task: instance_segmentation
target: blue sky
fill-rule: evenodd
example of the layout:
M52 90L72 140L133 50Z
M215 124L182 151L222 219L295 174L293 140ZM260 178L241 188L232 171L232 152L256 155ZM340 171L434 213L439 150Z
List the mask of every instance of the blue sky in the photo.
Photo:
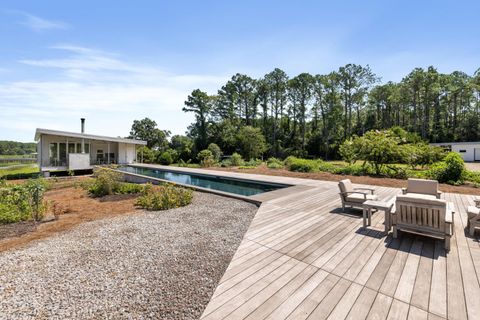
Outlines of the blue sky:
M79 117L87 118L86 132L114 136L126 136L134 119L150 116L163 129L182 135L193 117L180 111L187 96L195 87L213 93L236 72L259 77L279 66L292 77L300 72L327 73L347 63L368 64L383 81L398 81L415 67L436 66L440 72L464 71L471 74L480 66L480 25L478 21L480 1L252 1L75 1L0 1L0 140L32 141L35 127L79 131Z

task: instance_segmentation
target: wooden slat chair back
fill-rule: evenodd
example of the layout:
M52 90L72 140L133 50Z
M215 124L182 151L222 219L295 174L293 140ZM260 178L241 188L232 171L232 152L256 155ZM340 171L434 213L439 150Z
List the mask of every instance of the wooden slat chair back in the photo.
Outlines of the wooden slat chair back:
M397 196L394 216L393 227L394 237L397 237L397 230L399 229L408 232L444 239L446 249L449 250L450 242L450 237L453 233L453 212L448 202L442 199L432 199L428 198L424 199L416 197L401 196Z

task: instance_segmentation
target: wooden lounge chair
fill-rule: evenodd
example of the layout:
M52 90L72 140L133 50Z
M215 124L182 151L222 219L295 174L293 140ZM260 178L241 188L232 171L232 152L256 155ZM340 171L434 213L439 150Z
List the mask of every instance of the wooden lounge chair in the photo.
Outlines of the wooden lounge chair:
M439 199L441 198L442 192L438 190L438 181L434 180L418 179L409 178L407 182L407 188L402 188L402 194L416 197L418 195L429 195Z
M468 206L467 211L468 219L467 223L467 227L469 231L470 236L474 237L474 233L476 228L480 228L480 208L479 208L475 206Z
M450 248L450 239L454 232L454 216L453 203L447 201L442 199L433 199L427 196L424 198L399 195L396 199L395 211L392 215L393 233L393 237L397 238L397 230L428 236L445 240L445 248L448 252Z
M340 181L338 185L340 190L340 195L342 203L342 209L344 213L346 205L347 206L361 208L363 209L363 203L368 200L376 200L378 199L377 195L374 195L374 188L354 188L350 180L351 179L345 179Z

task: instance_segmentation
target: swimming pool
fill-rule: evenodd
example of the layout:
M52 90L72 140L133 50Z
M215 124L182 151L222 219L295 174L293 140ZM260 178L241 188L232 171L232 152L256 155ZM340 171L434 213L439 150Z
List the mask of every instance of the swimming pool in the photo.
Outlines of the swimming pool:
M142 167L125 166L118 169L125 172L161 179L181 184L205 188L245 196L250 196L287 187L287 185L268 183L234 179L225 177L207 175L172 171L161 169Z

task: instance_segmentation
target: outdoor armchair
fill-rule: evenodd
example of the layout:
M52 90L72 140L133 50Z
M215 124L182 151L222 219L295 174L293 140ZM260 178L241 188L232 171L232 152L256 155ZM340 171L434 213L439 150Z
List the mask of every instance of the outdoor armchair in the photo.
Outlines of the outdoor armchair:
M344 213L346 206L354 207L363 208L363 203L368 200L376 200L379 198L374 193L374 189L372 188L358 187L354 188L350 180L351 179L345 179L340 181L338 185L340 190L340 196L342 203L342 209Z
M445 240L445 248L448 252L450 248L450 239L454 232L454 216L453 203L447 201L442 199L433 199L427 196L423 198L417 197L411 197L407 195L401 195L396 198L395 212L392 214L393 228L393 237L397 238L397 231L400 230L411 233L418 234Z
M438 190L438 181L434 180L418 179L409 178L407 182L407 187L402 189L402 193L405 195L418 194L425 195L429 195L439 199L441 198L442 192Z

